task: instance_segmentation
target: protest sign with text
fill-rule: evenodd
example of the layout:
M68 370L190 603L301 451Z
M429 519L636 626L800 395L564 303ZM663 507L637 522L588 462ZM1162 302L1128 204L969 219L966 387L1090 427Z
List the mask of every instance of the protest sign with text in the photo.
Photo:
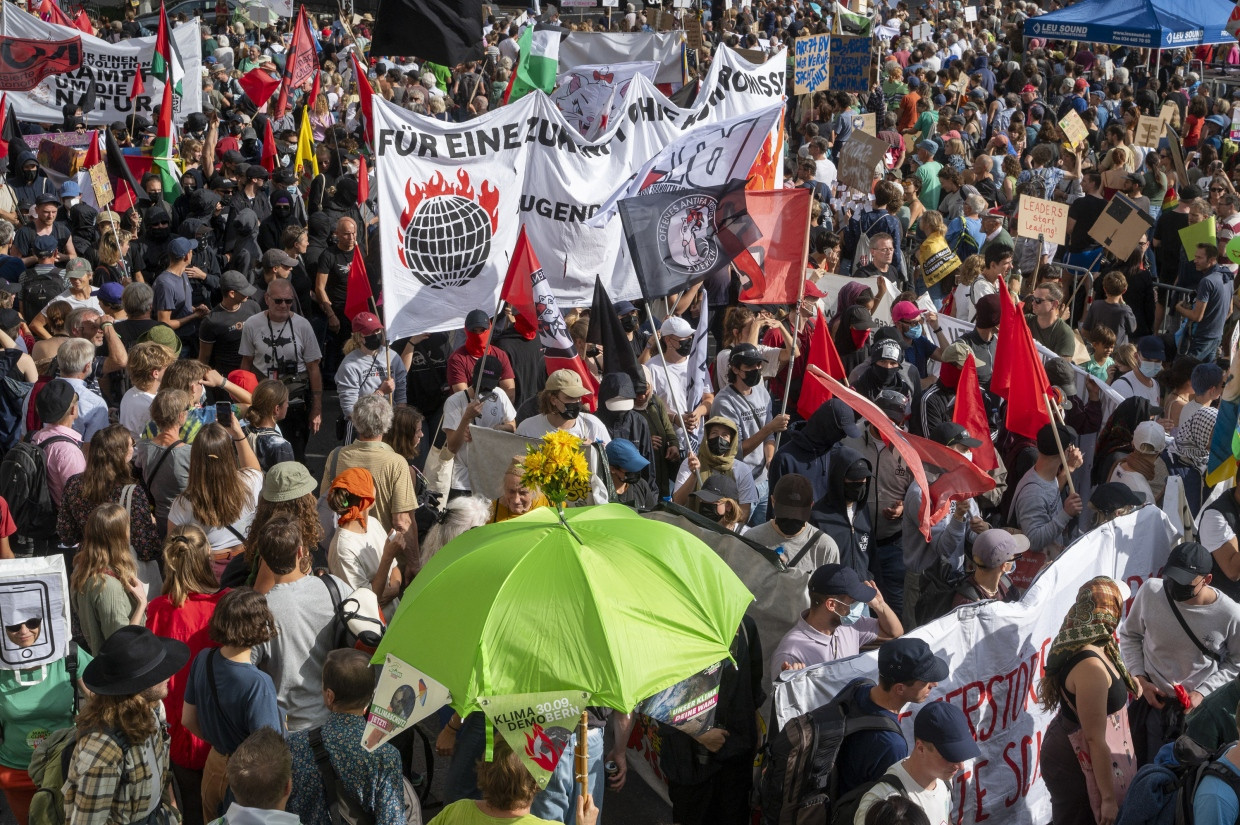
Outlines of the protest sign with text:
M1023 194L1020 196L1017 220L1018 236L1062 245L1066 243L1068 205Z
M833 90L854 93L863 93L868 90L872 51L872 40L867 37L833 35L830 39L830 86Z
M827 87L829 81L830 63L830 35L825 33L797 37L794 42L794 94L803 94L812 93Z

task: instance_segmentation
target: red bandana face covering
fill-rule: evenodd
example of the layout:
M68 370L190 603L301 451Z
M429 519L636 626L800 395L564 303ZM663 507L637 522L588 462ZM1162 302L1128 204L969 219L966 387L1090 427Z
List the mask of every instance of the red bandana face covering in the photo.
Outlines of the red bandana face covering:
M867 329L868 330L850 330L850 331L854 345L859 349L865 346L871 331Z
M490 329L482 333L467 331L465 347L469 355L477 358L481 357L485 354L486 348L490 333Z

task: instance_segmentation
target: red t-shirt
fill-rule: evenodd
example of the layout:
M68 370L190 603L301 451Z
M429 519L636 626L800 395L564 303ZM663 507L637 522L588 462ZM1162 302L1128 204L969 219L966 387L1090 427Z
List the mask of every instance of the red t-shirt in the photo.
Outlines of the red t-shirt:
M9 506L3 497L0 497L0 537L7 538L16 532L16 525L11 515Z
M454 386L460 384L470 384L474 367L478 359L468 353L464 346L454 351L449 357L446 363L446 374L448 386ZM502 367L500 380L516 380L508 355L500 348L492 346L490 354L499 360Z

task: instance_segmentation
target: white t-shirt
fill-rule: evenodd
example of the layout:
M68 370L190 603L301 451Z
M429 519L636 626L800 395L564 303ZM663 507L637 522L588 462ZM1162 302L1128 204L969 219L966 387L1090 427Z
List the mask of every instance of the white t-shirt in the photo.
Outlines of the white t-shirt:
M196 523L206 532L212 551L216 552L235 547L243 543L252 523L263 484L263 474L261 470L247 468L240 471L242 483L247 487L248 495L239 518L228 526L205 525L196 520L190 504L182 494L173 501L169 511L168 519L171 524L178 526L189 523Z
M647 363L650 372L655 393L664 403L669 413L675 412L686 413L690 411L686 399L688 380L688 359L675 363L666 363L660 356L656 356Z
M100 303L97 297L92 296L85 299L81 299L74 296L70 290L66 290L51 300L56 301L63 301L69 303L73 309L77 309L82 308L91 309L101 314L104 314ZM42 310L39 314L46 317L46 313Z
M610 442L611 436L605 425L596 417L589 413L581 412L567 431L580 438L586 443L600 442L605 445ZM546 415L536 415L524 420L517 428L516 434L523 436L537 438L559 429L551 424Z
M491 399L483 403L481 416L474 424L491 429L515 420L516 413L506 392L501 389L491 393ZM442 428L446 431L455 431L461 424L461 419L469 401L466 389L453 394L444 404L442 418ZM451 488L465 490L472 490L468 467L470 442L464 442L456 454L452 472Z
M331 573L346 582L351 590L368 587L378 570L386 540L386 534L381 523L375 517L368 517L366 533L359 533L337 528L328 547L328 566Z
M1230 541L1236 538L1236 534L1232 530L1223 516L1218 511L1210 509L1204 509L1200 515L1199 530L1199 541L1206 549L1212 553ZM1223 494L1230 495L1230 491Z
M1156 497L1151 486L1146 478L1140 473L1124 469L1123 463L1119 462L1114 467L1108 481L1122 483L1143 499L1145 504L1157 504Z
M931 825L948 825L950 819L951 799L950 788L941 780L936 779L932 788L927 790L920 786L908 773L905 767L905 760L892 766L887 772L899 778L904 788L905 795L925 813ZM867 813L872 806L878 802L897 795L899 790L886 783L880 782L862 796L854 820L854 825L864 825Z
M118 415L118 422L125 426L136 442L151 421L150 406L156 395L132 386L124 395L120 404Z
M814 179L830 187L834 187L837 181L838 174L835 164L830 160L825 157L816 161L816 168Z
M1129 373L1119 376L1110 386L1124 398L1137 397L1145 398L1153 405L1158 406L1160 402L1160 393L1157 381L1147 387Z

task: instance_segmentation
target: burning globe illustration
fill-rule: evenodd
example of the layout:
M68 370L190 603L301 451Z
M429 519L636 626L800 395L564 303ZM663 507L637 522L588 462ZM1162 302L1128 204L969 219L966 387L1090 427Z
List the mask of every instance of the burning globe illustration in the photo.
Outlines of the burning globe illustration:
M425 184L417 185L411 179L406 186L407 207L401 215L399 255L402 262L423 284L436 289L460 287L477 277L489 258L498 218L499 191L486 180L476 191L467 171L460 169L455 183L451 183L438 172Z

